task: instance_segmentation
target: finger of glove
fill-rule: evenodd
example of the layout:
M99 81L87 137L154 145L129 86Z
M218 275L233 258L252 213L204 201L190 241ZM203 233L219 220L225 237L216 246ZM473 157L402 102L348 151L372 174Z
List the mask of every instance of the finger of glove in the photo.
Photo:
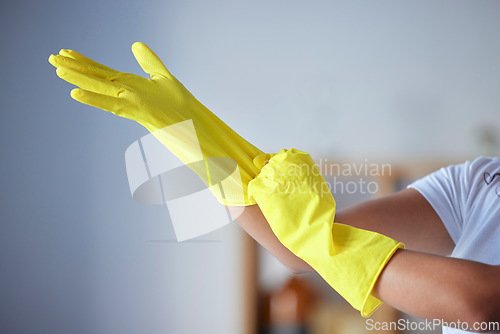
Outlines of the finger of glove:
M52 55L49 57L49 61L54 67L59 68L63 67L72 69L84 73L101 78L106 79L116 78L119 72L113 70L112 72L89 64L75 59L64 56L58 55Z
M71 97L77 101L85 104L90 105L103 110L111 112L119 116L127 118L132 119L131 114L126 111L133 110L131 104L126 100L116 97L101 94L81 89L73 89L71 92Z
M76 70L70 68L60 67L56 71L57 75L62 79L83 89L97 93L116 97L120 95L125 89L120 84L104 79L83 73Z
M91 59L75 51L67 49L61 49L59 53L59 55L77 60L81 62L82 62L109 72L120 72L94 61Z
M172 76L158 56L146 45L140 42L137 42L132 45L132 51L137 61L143 70L145 72L151 75L151 79L155 75L162 75L171 78Z

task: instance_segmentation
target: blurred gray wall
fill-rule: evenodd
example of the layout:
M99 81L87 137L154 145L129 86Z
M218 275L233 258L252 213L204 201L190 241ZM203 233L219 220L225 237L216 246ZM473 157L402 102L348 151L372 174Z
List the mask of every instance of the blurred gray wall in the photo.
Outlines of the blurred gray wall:
M0 149L0 333L237 333L241 318L239 288L241 265L238 260L238 229L231 225L191 243L175 244L165 208L133 203L129 192L124 162L124 149L147 132L135 123L70 100L70 85L58 79L46 59L61 48L72 48L104 64L123 71L142 74L130 51L131 43L142 40L156 51L176 77L202 102L252 143L269 152L292 146L312 153L317 157L351 159L446 159L469 158L484 152L497 152L495 144L485 144L484 129L498 140L500 93L500 1L245 1L106 1L88 0L83 2L61 1L3 1L0 5L1 48Z

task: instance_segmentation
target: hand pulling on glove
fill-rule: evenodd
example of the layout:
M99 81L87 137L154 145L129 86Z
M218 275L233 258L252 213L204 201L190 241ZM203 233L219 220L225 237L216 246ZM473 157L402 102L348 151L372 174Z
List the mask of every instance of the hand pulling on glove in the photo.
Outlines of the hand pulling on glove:
M400 248L404 248L403 244L381 234L334 222L336 203L320 171L308 154L295 149L281 150L278 154L259 156L255 160L261 167L264 160L270 158L268 163L262 167L261 173L249 184L249 192L255 199L275 234L283 245L314 268L328 283L365 317L370 315L383 303L371 294L379 275L394 253Z

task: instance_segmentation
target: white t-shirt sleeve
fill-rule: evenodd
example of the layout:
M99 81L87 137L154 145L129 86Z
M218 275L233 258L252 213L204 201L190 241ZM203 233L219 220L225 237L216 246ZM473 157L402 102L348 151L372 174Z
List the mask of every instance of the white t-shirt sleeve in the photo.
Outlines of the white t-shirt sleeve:
M492 264L500 264L500 158L488 157L481 157L468 162L443 168L407 186L417 190L424 196L438 214L456 246L451 256Z
M467 172L470 162L443 168L407 186L415 189L421 193L432 206L441 219L452 239L456 244L462 233L464 222L466 204L469 191L468 182L469 176Z

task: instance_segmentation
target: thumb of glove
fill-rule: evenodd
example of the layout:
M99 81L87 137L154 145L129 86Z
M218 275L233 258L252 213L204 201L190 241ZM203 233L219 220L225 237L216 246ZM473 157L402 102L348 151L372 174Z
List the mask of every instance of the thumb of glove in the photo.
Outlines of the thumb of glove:
M171 78L172 76L165 66L159 58L148 46L143 43L139 42L135 42L132 46L132 51L137 61L143 70L150 75L152 79L156 75L162 75Z

